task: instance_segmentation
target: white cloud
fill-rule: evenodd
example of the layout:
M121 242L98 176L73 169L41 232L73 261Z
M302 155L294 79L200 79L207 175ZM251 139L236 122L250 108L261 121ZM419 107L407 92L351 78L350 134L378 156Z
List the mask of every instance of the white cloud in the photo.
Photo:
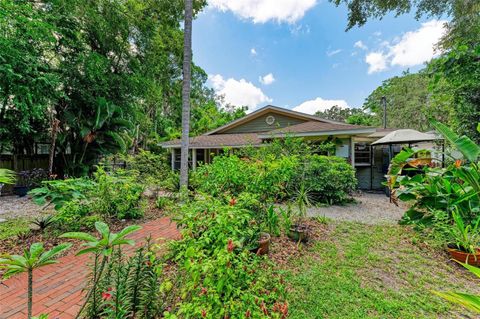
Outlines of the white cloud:
M268 102L268 103L272 102L272 99L265 95L262 90L244 79L237 80L232 78L224 79L222 75L217 74L215 75L210 75L209 79L213 87L217 94L223 96L226 103L236 106L247 106L251 110L256 108L260 104Z
M446 31L444 27L445 21L433 20L422 24L421 28L415 31L408 32L403 35L400 41L391 48L392 60L391 65L410 66L418 65L428 61L439 54L435 52L434 47Z
M376 37L379 37L383 34L379 31L377 31L372 34Z
M269 85L272 84L275 80L275 79L272 73L270 73L266 75L262 77L262 76L259 77L259 81L263 84L265 85Z
M354 47L357 48L364 50L366 50L369 48L360 40L354 43Z
M253 56L256 56L258 54L255 48L251 48L250 50L250 54Z
M370 52L365 58L365 62L369 64L368 73L369 74L381 71L387 69L387 56L386 56L381 52Z
M409 67L421 64L430 60L440 53L435 51L435 45L445 33L445 20L433 20L428 22L422 23L421 27L417 30L404 33L401 37L395 38L392 42L384 41L380 42L380 48L373 52L366 54L365 62L369 64L368 74L385 70L392 66L396 66Z
M231 11L242 18L251 20L255 23L264 23L273 20L279 22L283 22L294 23L303 17L307 11L315 6L318 0L209 0L208 3L215 8L222 11Z
M327 56L329 56L330 57L335 55L343 51L341 50L343 49L335 49L337 50L328 51L326 52Z
M315 99L306 101L297 106L293 108L293 110L309 114L314 114L318 111L324 111L329 108L336 105L342 108L349 108L348 103L344 100L334 100L322 99L320 96Z

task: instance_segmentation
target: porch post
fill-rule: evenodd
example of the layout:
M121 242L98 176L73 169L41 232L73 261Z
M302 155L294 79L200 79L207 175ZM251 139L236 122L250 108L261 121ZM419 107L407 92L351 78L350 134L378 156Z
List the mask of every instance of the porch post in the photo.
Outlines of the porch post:
M197 157L197 151L196 149L192 149L192 169L194 170L196 169Z
M171 167L172 171L175 170L175 148L171 148Z
M350 149L351 155L351 164L354 168L355 166L355 145L354 138L352 137L350 138L351 144L351 151Z

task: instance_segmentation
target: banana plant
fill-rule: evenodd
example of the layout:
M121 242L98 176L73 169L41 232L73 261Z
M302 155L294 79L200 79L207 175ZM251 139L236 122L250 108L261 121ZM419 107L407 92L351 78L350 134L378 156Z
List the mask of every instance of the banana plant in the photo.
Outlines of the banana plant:
M452 144L460 151L467 160L473 163L477 162L480 155L480 146L468 137L464 135L463 136L459 136L448 127L444 124L433 119L430 120L431 125L440 133ZM477 129L480 133L480 122L477 127Z
M42 243L33 243L29 249L25 249L23 255L7 255L0 259L0 268L5 268L4 278L8 278L19 273L28 272L28 319L32 318L33 292L33 270L51 264L57 263L54 257L71 247L71 244L67 243L61 244L46 252Z
M465 293L453 292L445 292L431 291L435 294L449 301L454 303L459 304L477 313L480 313L480 295L474 295ZM458 262L476 276L480 278L480 268L479 268L463 263Z
M135 225L127 226L124 229L117 233L112 233L106 223L102 222L96 222L95 227L100 235L100 239L90 234L82 232L70 232L60 235L61 238L69 238L84 241L83 247L77 254L77 256L90 253L94 253L94 264L92 274L92 284L84 303L79 311L78 316L80 316L84 310L87 304L91 301L90 313L88 317L97 317L99 313L98 305L99 307L98 291L97 287L108 260L115 248L124 245L135 245L134 241L126 238L127 235L139 230L142 227Z

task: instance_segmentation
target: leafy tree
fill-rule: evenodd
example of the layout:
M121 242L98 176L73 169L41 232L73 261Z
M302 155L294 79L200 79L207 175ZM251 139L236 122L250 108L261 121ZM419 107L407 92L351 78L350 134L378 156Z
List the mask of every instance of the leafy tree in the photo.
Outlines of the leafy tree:
M369 126L370 125L378 125L374 117L360 108L342 108L336 105L334 105L328 109L321 111L316 111L315 115L325 119L332 120L340 122L345 122L350 124L363 125Z
M386 80L366 98L363 108L371 112L375 118L374 123L382 123L383 115L383 107L381 103L382 96L386 96L387 106L387 127L392 128L410 128L422 131L428 131L431 127L427 119L433 117L445 123L451 123L453 114L452 99L451 95L439 89L434 95L429 90L429 86L430 80L428 75L424 72L412 74L407 71L401 76L397 76ZM439 84L445 88L445 84L443 80Z
M32 318L33 292L33 270L48 265L58 262L53 258L71 247L71 244L61 244L46 252L42 243L35 243L30 246L30 250L26 248L23 255L8 255L3 258L0 258L0 268L5 268L6 271L3 276L7 278L16 274L27 272L28 274L28 319Z
M47 58L55 48L56 40L54 36L55 26L47 21L48 14L37 9L33 2L24 1L2 0L0 4L0 124L0 151L5 148L12 148L13 153L33 153L34 137L43 134L48 127L47 114L48 110L58 97L57 87L59 82L58 76L55 72L51 58Z

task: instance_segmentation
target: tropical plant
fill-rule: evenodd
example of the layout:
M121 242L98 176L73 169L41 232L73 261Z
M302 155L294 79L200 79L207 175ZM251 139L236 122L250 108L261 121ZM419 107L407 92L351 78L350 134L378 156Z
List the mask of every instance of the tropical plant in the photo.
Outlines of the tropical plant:
M15 172L12 171L7 169L0 169L0 184L14 184L16 179L16 175Z
M474 295L465 293L451 292L445 292L433 291L433 293L451 302L458 304L475 312L480 314L480 295ZM475 267L464 263L459 262L462 266L469 270L471 273L480 278L480 268Z
M52 215L44 215L36 218L32 223L32 224L37 226L39 229L39 230L43 232L47 227L51 226L54 222L54 216Z
M456 247L460 250L472 254L476 254L479 247L480 241L480 218L474 223L470 224L466 224L458 210L453 211L452 214L454 222L453 226L449 228L450 237L453 241Z
M99 280L98 288L102 293L98 308L102 318L137 318L147 319L159 317L164 306L161 301L163 296L159 288L162 284L161 280L161 271L162 267L160 259L157 258L149 240L145 245L141 247L130 257L125 257L125 253L121 248L115 249L107 265L103 274Z
M55 209L60 209L66 202L74 200L81 200L86 199L89 192L96 186L95 182L87 178L73 178L71 179L59 180L43 181L41 187L33 189L29 193L35 203L39 205L54 205Z
M3 276L6 278L20 273L27 272L28 276L28 292L27 296L28 300L28 319L32 318L33 292L33 272L34 270L47 265L53 264L58 262L53 258L71 247L71 244L67 243L56 246L49 251L45 251L44 247L42 243L33 243L29 249L25 249L23 255L7 255L1 258L0 259L0 268L7 269Z
M100 315L100 308L101 292L98 287L99 281L102 275L110 257L115 248L124 245L134 245L134 241L125 237L129 234L138 231L142 227L135 225L127 226L124 229L117 233L110 232L108 225L102 222L96 222L95 227L100 235L99 239L87 233L81 232L69 232L61 235L60 237L81 240L85 242L82 246L85 247L78 252L76 256L91 253L92 252L94 261L91 276L91 282L84 303L78 313L82 314L88 304L89 305L87 312L89 317L96 318Z

